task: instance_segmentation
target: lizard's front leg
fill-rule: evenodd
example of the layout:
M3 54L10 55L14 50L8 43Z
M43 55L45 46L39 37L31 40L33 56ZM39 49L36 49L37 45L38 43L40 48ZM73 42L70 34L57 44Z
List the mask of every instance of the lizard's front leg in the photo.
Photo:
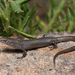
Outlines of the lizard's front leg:
M23 59L25 56L26 58L27 52L26 50L23 50L23 54L22 57L17 57L17 59Z

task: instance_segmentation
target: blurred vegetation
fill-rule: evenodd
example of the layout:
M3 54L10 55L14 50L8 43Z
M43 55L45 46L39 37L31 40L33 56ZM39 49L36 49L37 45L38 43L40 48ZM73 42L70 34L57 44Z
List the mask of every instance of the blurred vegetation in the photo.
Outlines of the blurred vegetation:
M47 0L49 1L48 4L49 2L48 7L48 12L45 8L45 7L37 3L37 6L45 10L47 15L46 20L46 22L43 22L41 19L41 23L44 27L45 28L42 32L46 33L47 32L57 32L66 31L71 32L75 32L75 24L74 26L75 22L74 23L75 19L75 1L73 0ZM66 13L64 9L66 9L67 12ZM38 17L39 19L39 16ZM38 22L38 19L37 20Z
M32 9L30 9L29 4L29 2L32 0L0 0L0 35L3 36L13 36L15 34L18 36L22 35L23 36L31 38L36 38L36 37L31 35L35 34L35 31L38 30L39 30L40 33L54 32L58 31L59 32L63 31L74 32L75 30L74 24L75 18L75 1L73 0L48 0L49 1L48 4L49 2L48 7L48 11L44 10L46 11L46 22L43 22L40 18L39 16L34 16L35 12L36 14L35 6L38 5L41 9L45 9L45 7L41 5L38 4L34 5L33 5ZM65 13L64 9L66 8L68 13ZM63 17L61 17L60 13L62 13ZM73 7L71 7L71 4L73 4ZM36 23L35 25L35 21L37 21ZM58 16L58 21L57 19Z

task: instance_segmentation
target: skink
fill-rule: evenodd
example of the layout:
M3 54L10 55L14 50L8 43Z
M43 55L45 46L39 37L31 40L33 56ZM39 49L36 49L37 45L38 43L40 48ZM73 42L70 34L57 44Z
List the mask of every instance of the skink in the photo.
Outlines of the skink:
M27 54L26 50L37 48L44 47L52 45L55 47L53 48L57 48L57 43L71 41L75 41L75 36L66 36L64 37L48 37L36 39L26 40L21 40L10 38L0 38L0 42L1 42L10 46L14 47L16 49L21 49L23 52L23 56L21 57L17 57L20 58L24 58Z

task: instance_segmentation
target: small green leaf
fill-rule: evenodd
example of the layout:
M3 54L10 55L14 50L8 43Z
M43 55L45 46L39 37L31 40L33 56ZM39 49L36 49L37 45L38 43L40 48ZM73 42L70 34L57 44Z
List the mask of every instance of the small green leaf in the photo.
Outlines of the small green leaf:
M72 20L72 16L70 12L70 9L68 7L68 15L69 21Z
M24 33L27 27L28 27L30 22L32 19L32 17L36 11L35 9L34 11L35 5L33 5L31 12L29 11L27 12L29 17L27 17L27 22L25 24L27 25L24 25L23 30ZM29 8L28 4L27 7Z
M0 6L4 11L5 9L5 8L3 4L1 3L0 2Z
M72 0L74 5L74 9L75 7L75 0Z
M44 6L40 5L42 4L36 3L37 6L41 8L44 8Z
M3 9L0 7L0 13L4 18L5 20L6 18L5 13Z
M28 12L22 23L22 30L25 29L25 28L27 24L26 24L29 18L28 14L29 16L29 14Z
M63 21L64 19L64 21L68 21L68 17L64 11L63 10L61 11L64 17Z
M28 0L17 0L13 2L17 2L15 3L20 4L23 2L27 1Z
M71 12L72 17L74 17L75 16L73 8L69 5L68 7L69 9L70 14Z
M69 21L68 33L69 32L71 32L74 24L74 21L73 20Z
M30 17L31 17L35 14L36 10L34 10L35 6L34 4L30 13Z
M38 22L34 27L34 32L37 30L40 25L40 18Z
M64 28L63 22L61 18L61 16L59 16L59 20L62 27L62 30L65 31L65 26Z
M10 1L10 4L13 10L18 13L23 12L23 10L21 10L19 4L18 4L14 1Z
M27 3L32 0L16 0L16 3L20 4L23 3Z

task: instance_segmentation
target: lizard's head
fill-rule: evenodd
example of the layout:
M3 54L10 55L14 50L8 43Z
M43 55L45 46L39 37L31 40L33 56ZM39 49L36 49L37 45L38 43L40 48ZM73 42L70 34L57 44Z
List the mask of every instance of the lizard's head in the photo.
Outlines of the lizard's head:
M0 38L1 43L3 41L5 42L8 41L4 38Z
M7 38L0 38L0 42L5 43L9 42L8 41Z

